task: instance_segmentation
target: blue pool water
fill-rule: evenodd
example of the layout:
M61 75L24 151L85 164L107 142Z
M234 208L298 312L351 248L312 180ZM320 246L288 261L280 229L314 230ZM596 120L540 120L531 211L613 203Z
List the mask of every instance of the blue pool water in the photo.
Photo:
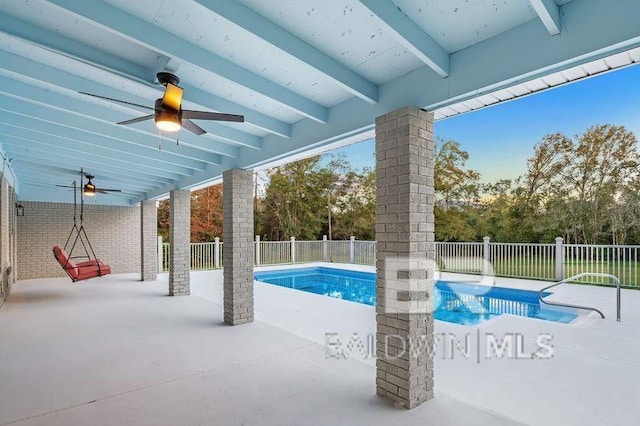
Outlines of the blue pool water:
M439 281L436 285L435 299L438 307L434 313L434 319L466 325L472 325L505 314L517 315L564 323L570 323L578 315L540 305L538 298L538 292L486 286ZM371 273L319 267L259 272L255 273L255 280L280 286L370 305L376 305L376 275Z

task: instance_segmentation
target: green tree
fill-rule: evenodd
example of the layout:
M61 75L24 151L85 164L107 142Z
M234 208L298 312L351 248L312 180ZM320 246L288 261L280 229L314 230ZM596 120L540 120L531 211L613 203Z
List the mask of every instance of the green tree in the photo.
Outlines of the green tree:
M469 154L461 148L459 142L451 140L446 141L439 139L436 149L434 170L435 204L434 210L435 220L435 232L437 241L472 241L477 239L476 226L478 222L478 210L477 206L480 192L480 174L475 170L466 168L466 163L469 158Z
M336 177L331 166L322 166L319 155L275 168L268 173L269 182L266 188L264 198L260 203L260 217L258 221L260 234L271 240L284 240L294 236L299 239L316 239L320 237L327 221L327 196Z
M501 205L488 205L487 210L493 221L493 230L500 241L548 242L557 236L563 236L566 242L592 244L624 241L635 223L633 211L640 207L633 195L635 191L629 189L637 172L638 163L637 138L622 126L598 125L571 139L559 133L547 135L534 148L533 154L527 161L527 173L515 181L513 190L494 200Z
M169 242L170 215L170 208L169 199L159 201L157 213L157 221L158 235L162 237L164 242Z
M491 184L484 184L483 189L485 195L478 209L479 220L476 228L477 232L477 239L488 236L497 241L507 242L512 241L510 234L513 227L510 215L513 202L513 182L507 179L503 179Z
M581 136L577 136L572 149L568 155L569 167L565 168L562 176L567 185L567 193L575 202L569 204L575 225L574 232L576 241L595 244L607 241L606 220L607 214L636 173L638 165L637 139L633 133L626 130L624 126L598 125L590 128Z
M351 236L364 240L370 240L375 239L376 174L374 170L365 169L361 172L350 170L341 178L334 192L335 201L334 205L336 214L334 215L333 238L338 239L347 239Z
M190 236L192 242L209 242L213 241L215 237L222 237L222 185L220 184L191 192L190 196L191 210ZM168 199L160 201L158 208L158 235L162 236L165 242L169 242L170 214L170 201Z
M191 197L191 242L213 242L215 237L222 237L223 228L222 201L223 185L219 184L196 191L192 192Z
M454 205L467 204L475 201L479 198L480 184L480 174L475 170L466 168L466 163L469 158L468 152L461 149L459 142L451 140L445 141L440 139L436 148L434 174L434 183L437 199L446 209Z
M640 242L640 214L638 213L640 209L640 175L636 175L622 190L617 203L609 212L611 236L611 242L614 244L627 244Z
M556 237L558 231L550 229L546 220L539 220L545 216L547 207L561 190L563 184L562 173L568 166L568 156L572 148L572 140L559 133L544 136L539 144L535 145L533 154L527 161L527 173L515 181L515 187L512 191L511 205L507 214L508 225L504 241L523 242L542 242Z

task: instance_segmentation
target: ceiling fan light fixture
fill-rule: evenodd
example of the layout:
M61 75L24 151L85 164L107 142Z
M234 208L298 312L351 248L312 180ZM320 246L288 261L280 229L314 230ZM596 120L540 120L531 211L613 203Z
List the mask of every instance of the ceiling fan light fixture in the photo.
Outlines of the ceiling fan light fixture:
M95 186L90 179L88 183L84 185L83 190L83 194L86 196L95 196L96 190Z
M176 132L182 128L181 121L179 113L166 111L157 111L155 118L156 127L162 131L171 132Z
M154 108L139 104L95 94L84 92L79 93L110 101L153 111L154 112L140 117L118 122L119 125L129 125L153 119L159 131L176 132L183 128L192 133L198 135L207 134L206 130L197 125L193 120L203 120L229 122L244 122L244 115L230 114L207 111L183 110L182 105L184 89L179 86L180 80L175 74L168 72L158 72L157 79L165 88L163 96L155 100Z

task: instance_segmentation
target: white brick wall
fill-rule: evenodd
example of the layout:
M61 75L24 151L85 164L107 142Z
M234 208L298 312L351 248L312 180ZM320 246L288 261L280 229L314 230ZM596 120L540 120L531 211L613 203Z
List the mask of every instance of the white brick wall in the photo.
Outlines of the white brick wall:
M15 280L16 265L15 264L15 247L14 243L15 239L15 193L12 187L8 184L7 180L3 177L0 183L0 307L10 293L11 286Z
M8 209L10 201L9 186L6 180L4 178L1 183L2 187L1 200L1 211L0 224L1 222L0 234L2 237L2 243L0 249L2 272L10 265L9 248L9 209Z
M60 277L67 276L52 254L52 247L56 245L64 246L73 224L73 204L59 203L21 202L24 207L24 217L17 217L17 261L18 279ZM140 272L141 246L140 210L138 206L121 206L85 205L84 218L85 229L98 258L111 266L112 274ZM75 255L81 252L76 245Z

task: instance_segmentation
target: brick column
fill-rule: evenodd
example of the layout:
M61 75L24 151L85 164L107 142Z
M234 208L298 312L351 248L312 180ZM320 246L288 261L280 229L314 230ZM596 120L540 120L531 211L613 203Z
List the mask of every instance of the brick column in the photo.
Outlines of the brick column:
M158 263L157 246L158 242L157 235L157 208L155 200L142 201L140 210L141 222L141 281L153 281L157 279Z
M229 324L234 325L252 322L254 318L253 277L254 244L253 191L253 171L234 169L223 172L223 230L224 248L223 252L224 284L224 321Z
M190 295L190 190L171 190L170 195L170 259L169 282L169 296Z
M433 360L428 350L433 344L433 319L430 304L433 285L433 260L435 255L433 202L434 192L434 158L433 115L414 107L406 107L376 118L377 197L376 202L377 278L377 304L376 311L377 333L377 394L410 410L433 397Z

